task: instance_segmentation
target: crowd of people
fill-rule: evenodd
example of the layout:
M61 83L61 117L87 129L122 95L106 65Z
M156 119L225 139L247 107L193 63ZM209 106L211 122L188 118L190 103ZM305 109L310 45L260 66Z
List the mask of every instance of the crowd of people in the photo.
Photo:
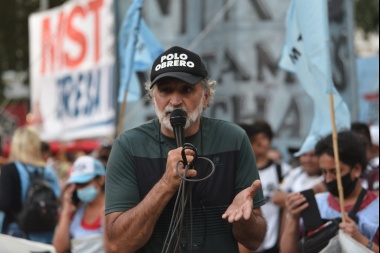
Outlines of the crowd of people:
M77 249L88 250L95 252L106 252L107 245L106 240L99 240L99 236L103 238L104 208L105 202L104 198L105 170L109 155L112 146L108 144L103 145L89 154L80 150L64 154L60 152L53 154L48 143L40 140L39 133L32 127L24 126L18 128L12 137L11 148L8 159L1 165L0 178L0 232L4 234L32 241L53 245L57 252L82 252ZM49 227L44 227L43 223L37 224L38 228L21 225L20 213L26 208L25 203L29 189L32 184L32 179L37 173L41 175L53 190L56 198L57 205L48 206L46 200L46 209L55 209L56 219L52 220L53 224ZM80 240L87 237L87 240Z
M157 115L154 119L136 128L124 132L114 140L113 145L105 145L94 153L52 154L47 143L41 141L37 131L30 127L19 127L14 134L8 159L1 164L0 179L0 233L37 242L53 245L57 252L157 252L288 253L306 252L310 245L303 242L326 227L327 222L340 218L337 227L364 247L378 253L379 235L379 144L378 127L370 127L363 123L353 123L351 129L338 134L338 145L340 174L337 170L332 135L323 137L313 149L297 156L297 167L283 160L283 156L272 144L275 134L267 121L256 121L251 124L237 124L205 117L201 114L212 102L216 87L200 57L196 54L183 48L173 47L163 53L155 61L146 87ZM29 195L32 178L41 175L51 189L57 204L57 214L52 227L36 229L22 223L20 213L26 209L24 204ZM177 133L173 129L174 120L170 115L176 108L184 111L183 121L178 121L184 129L183 138L187 144L179 146ZM310 228L307 213L316 212L321 218L321 226ZM337 175L341 175L342 190L338 186ZM342 204L345 213L342 217Z

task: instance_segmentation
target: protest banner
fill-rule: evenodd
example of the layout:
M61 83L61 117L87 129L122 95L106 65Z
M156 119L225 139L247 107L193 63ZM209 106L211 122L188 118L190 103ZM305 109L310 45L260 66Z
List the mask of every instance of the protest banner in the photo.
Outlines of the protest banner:
M65 2L62 6L46 11L32 14L29 19L30 43L30 62L31 102L33 122L41 132L41 138L48 141L56 140L61 141L108 136L113 135L115 130L114 91L113 93L115 60L115 39L113 5L113 0L78 0Z

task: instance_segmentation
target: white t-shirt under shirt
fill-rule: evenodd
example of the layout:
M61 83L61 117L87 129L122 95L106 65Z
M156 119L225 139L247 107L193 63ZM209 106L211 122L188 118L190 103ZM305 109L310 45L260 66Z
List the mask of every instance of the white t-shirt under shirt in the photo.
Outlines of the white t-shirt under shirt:
M281 182L277 170L277 164L271 162L263 168L258 170L262 184L263 193L267 203L263 206L261 208L263 215L267 222L268 227L266 236L263 243L258 251L272 249L276 245L278 238L279 233L280 217L280 207L272 203L272 197L274 193L278 188ZM286 175L290 168L290 166L282 163L281 168L281 176L282 178Z
M300 192L309 189L313 188L316 185L323 181L323 176L321 175L311 176L307 174L301 166L291 170L288 174L283 180L281 185L279 189L284 192L288 193L295 192Z

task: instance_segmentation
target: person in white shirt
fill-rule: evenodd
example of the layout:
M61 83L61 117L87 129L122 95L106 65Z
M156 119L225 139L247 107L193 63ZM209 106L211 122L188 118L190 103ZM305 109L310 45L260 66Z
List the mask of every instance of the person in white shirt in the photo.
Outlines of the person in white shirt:
M360 180L362 187L366 189L370 189L369 182L374 180L368 176L374 177L370 174L374 174L371 172L379 168L379 130L378 126L369 126L368 124L360 122L353 122L351 125L351 130L359 135L360 139L363 143L366 148L367 165L362 174Z
M256 157L257 165L262 184L263 191L266 203L262 208L263 213L268 225L267 233L263 243L256 252L259 253L278 253L279 251L278 245L279 241L279 236L281 233L281 207L273 203L272 200L273 194L280 185L282 180L291 168L290 166L280 161L275 161L269 157L269 152L274 134L269 124L264 121L258 121L251 125L240 125L246 132L251 142L252 148ZM251 252L240 245L240 253L246 253Z
M278 190L274 193L273 200L274 203L282 207L285 207L285 201L287 194L294 192L300 192L304 190L311 189L313 188L315 192L322 192L326 191L322 183L323 179L321 171L319 167L318 160L317 156L314 153L314 151L310 151L303 154L299 157L300 162L300 166L291 170L288 174L283 180Z

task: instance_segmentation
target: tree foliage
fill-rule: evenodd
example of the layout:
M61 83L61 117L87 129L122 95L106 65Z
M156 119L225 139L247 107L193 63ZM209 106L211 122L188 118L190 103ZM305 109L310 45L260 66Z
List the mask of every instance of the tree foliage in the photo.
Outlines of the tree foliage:
M23 71L28 71L29 65L29 49L28 18L31 13L39 11L40 7L40 0L0 0L0 105L3 98L4 83L1 77L4 71L8 70ZM67 0L49 0L49 6L54 7L60 5Z
M355 4L356 10L356 23L358 28L363 30L365 34L374 33L378 33L379 31L379 0L357 0Z

